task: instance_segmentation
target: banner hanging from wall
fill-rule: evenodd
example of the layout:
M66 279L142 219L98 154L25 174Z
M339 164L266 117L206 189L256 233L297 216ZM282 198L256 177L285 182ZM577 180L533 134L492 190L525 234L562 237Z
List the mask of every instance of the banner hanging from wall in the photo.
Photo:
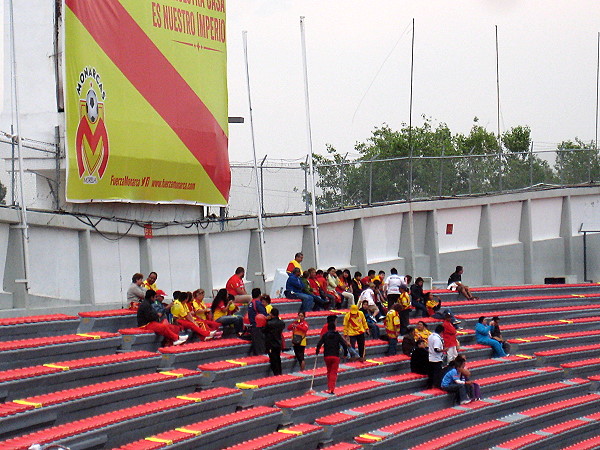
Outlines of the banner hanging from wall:
M228 158L228 124L226 67L225 0L65 0L65 91L67 158L67 200L72 202L111 201L196 203L225 206L229 200L230 170Z

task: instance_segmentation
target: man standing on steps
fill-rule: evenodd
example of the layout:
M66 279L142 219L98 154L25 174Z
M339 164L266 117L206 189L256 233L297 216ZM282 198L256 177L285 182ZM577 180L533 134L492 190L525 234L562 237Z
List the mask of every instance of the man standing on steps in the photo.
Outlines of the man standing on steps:
M267 317L267 322L264 328L266 350L269 357L270 365L273 374L277 376L282 374L281 358L282 342L282 333L285 328L285 323L279 319L279 312L277 308L272 308L271 312Z
M389 309L399 300L400 296L400 288L403 284L403 278L399 276L396 268L392 268L390 271L390 276L388 276L384 283L384 291L387 295L387 304Z

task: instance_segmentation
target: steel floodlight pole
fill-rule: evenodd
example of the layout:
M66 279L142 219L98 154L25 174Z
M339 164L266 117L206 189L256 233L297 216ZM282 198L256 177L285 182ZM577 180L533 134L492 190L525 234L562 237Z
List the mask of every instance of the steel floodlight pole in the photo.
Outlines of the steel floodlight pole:
M24 173L22 151L22 145L19 112L19 105L18 84L16 54L14 18L14 9L13 0L9 0L10 30L10 39L13 77L12 82L12 86L14 91L15 125L15 135L12 140L17 139L17 149L19 165L19 184L20 192L19 199L20 221L19 227L21 230L22 241L24 278L15 280L16 283L24 284L25 289L25 307L27 307L27 294L29 290L29 240L27 214L27 208L25 203L24 188L24 181L23 183Z
M251 94L250 83L247 44L247 31L242 31L246 75L248 98L250 124L253 155L253 170L256 182L256 192L258 203L258 209L257 213L258 223L259 242L260 264L260 275L263 282L263 288L266 288L265 263L265 243L263 219L263 212L264 210L261 189L262 179L260 185L259 182L258 169L253 121L253 114Z
M309 168L311 179L311 191L312 213L312 223L314 246L315 267L319 266L318 230L316 208L316 197L315 178L313 156L312 136L310 114L309 90L307 64L306 50L305 31L304 21L305 17L301 15L300 20L302 55L305 96L306 117L307 127L307 135L309 162Z

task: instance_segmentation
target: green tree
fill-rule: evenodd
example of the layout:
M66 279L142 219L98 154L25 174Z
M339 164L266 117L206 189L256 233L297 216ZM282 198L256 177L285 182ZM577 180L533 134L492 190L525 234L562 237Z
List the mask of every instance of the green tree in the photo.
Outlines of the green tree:
M503 188L509 190L518 189L544 183L547 184L556 183L558 180L549 163L531 152L532 147L531 130L528 126L517 126L503 133L502 140L505 149L504 156L503 179Z
M595 147L594 142L587 144L578 138L573 141L569 140L561 142L558 146L556 160L554 167L562 184L577 184L598 181L600 181L600 160L598 151Z
M0 181L0 204L5 204L6 198L7 190L6 186L4 186Z

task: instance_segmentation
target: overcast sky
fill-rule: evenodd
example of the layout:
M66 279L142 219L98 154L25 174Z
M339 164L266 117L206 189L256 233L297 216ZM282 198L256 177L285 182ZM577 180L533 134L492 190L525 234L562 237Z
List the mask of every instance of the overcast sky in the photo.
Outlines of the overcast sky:
M248 116L248 107L241 31L248 30L249 60L257 152L259 157L294 159L306 156L307 148L299 16L305 17L314 152L323 152L327 143L342 152L355 153L354 144L369 137L373 128L386 123L396 130L409 116L411 20L415 18L415 58L413 123L420 124L423 113L437 122L446 122L453 132L469 132L475 116L490 130L496 131L495 24L499 30L501 127L503 131L517 125L530 125L537 149L577 136L587 141L595 138L597 34L600 29L600 0L372 0L368 1L346 0L228 0L228 59L230 116ZM249 161L252 157L249 120L245 125L230 125L230 160Z

